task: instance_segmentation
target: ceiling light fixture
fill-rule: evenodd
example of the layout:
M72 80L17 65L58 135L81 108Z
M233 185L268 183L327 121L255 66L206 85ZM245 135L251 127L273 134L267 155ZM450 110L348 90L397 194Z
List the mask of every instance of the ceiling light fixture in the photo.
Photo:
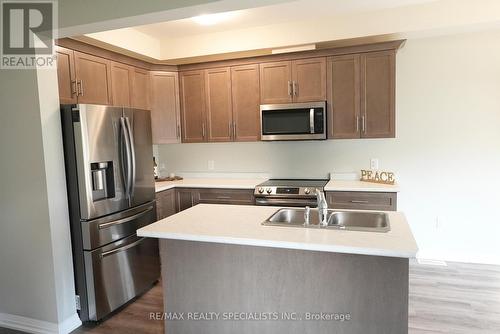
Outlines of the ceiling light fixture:
M228 12L225 12L221 13L210 14L200 15L192 18L194 21L201 25L213 25L221 22L230 18L234 16L234 13Z

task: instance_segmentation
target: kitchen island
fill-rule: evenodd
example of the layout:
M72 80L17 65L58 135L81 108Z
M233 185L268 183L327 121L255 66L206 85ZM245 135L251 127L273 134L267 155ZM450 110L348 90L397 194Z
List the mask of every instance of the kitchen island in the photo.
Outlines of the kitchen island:
M408 261L416 255L417 248L414 238L403 214L398 212L387 212L392 230L386 233L266 226L260 224L280 208L271 207L201 204L138 230L138 236L159 238L164 289L166 333L175 333L372 333L395 334L408 333Z

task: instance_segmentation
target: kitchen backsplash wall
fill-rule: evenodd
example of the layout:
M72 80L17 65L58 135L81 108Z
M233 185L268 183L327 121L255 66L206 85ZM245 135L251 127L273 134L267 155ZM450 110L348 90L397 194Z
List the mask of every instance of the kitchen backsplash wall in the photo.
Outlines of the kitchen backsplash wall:
M496 211L500 198L500 179L497 175L500 170L500 132L498 128L500 120L500 31L411 40L397 53L396 109L397 139L344 140L305 142L182 144L158 146L159 164L165 164L166 172L208 172L208 160L214 160L214 172L268 172L274 177L324 177L330 172L350 172L369 167L369 158L379 158L379 169L395 171L401 189L398 206L407 215L420 247L422 257L467 261L500 263L500 247L498 243L500 223L491 221L490 213Z

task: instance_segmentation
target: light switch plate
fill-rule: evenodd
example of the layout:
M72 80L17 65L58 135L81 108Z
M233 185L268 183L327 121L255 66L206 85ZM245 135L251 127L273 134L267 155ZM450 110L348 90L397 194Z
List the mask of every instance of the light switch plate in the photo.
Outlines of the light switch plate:
M371 158L370 161L370 169L373 170L378 170L379 166L379 162L378 158Z
M213 160L208 160L208 170L214 170L215 168L215 161Z

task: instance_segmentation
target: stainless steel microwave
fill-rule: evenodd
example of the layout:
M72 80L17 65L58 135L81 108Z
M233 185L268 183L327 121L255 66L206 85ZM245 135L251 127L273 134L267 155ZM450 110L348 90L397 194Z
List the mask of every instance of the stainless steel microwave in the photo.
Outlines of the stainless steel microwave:
M327 138L326 131L326 101L320 102L299 103L285 104L269 104L260 106L261 128L261 140L268 141L291 140L321 140Z

